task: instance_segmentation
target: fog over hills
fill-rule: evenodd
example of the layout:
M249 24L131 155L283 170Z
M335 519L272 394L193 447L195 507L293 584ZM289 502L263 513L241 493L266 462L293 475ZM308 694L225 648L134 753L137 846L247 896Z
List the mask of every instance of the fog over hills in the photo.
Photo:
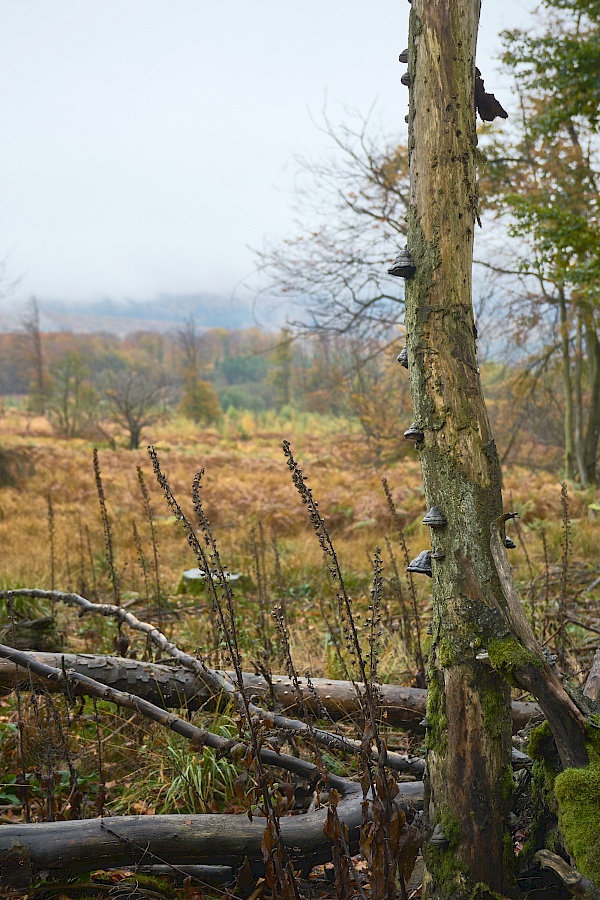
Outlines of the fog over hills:
M163 294L145 301L102 298L84 303L51 299L38 299L41 329L46 332L69 331L78 333L107 332L121 336L137 331L172 331L186 319L192 318L199 329L211 328L238 329L258 325L269 330L279 328L283 323L285 317L282 310L275 312L266 305L254 314L251 299L200 293L185 294ZM26 306L6 297L0 304L0 331L16 331L21 329Z

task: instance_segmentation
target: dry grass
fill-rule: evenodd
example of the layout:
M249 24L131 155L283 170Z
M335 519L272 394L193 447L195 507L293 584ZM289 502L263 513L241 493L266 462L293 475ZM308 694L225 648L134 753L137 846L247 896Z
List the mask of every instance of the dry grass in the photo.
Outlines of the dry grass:
M428 546L428 535L419 523L425 510L418 459L415 451L382 469L360 461L358 435L335 420L301 414L283 422L272 415L237 414L225 418L219 428L200 429L177 417L149 432L174 493L191 515L190 487L193 476L200 467L206 470L203 495L206 511L219 543L223 559L230 568L252 573L250 533L261 522L266 539L267 570L273 573L272 536L277 538L284 583L283 598L291 611L293 648L299 671L310 669L315 675L331 673L319 601L330 604L331 592L319 547L307 523L306 512L291 483L281 449L281 439L290 440L335 541L350 593L360 602L368 597L372 556L376 546L385 547L385 535L391 533L389 513L381 487L381 475L387 476L413 555ZM0 446L26 460L18 485L0 489L0 586L51 586L47 496L52 496L56 538L55 587L93 592L95 584L100 595L109 599L108 569L92 467L92 443L82 440L64 441L54 437L45 418L30 418L10 408L0 419ZM163 588L172 605L194 605L197 601L175 597L182 570L195 564L177 524L169 516L144 451L100 449L100 463L115 545L115 561L123 590L143 594L144 583L133 540L132 523L137 522L149 566L152 558L148 523L145 519L136 466L144 470L156 517ZM521 512L521 526L536 578L544 572L541 532L544 528L551 565L557 565L561 556L560 483L548 474L519 469L505 473L505 506ZM570 513L573 520L573 557L591 574L600 559L600 528L586 514L593 495L570 490ZM110 649L114 629L107 623L80 622L73 636L74 615L61 612L60 625L81 650ZM390 629L383 646L384 673L409 681L411 663L399 649L397 633ZM197 611L190 617L177 617L187 646L210 646L214 640L209 625ZM531 579L521 546L511 555L518 579L525 591ZM256 618L253 596L240 599L248 621ZM426 627L429 584L418 582Z

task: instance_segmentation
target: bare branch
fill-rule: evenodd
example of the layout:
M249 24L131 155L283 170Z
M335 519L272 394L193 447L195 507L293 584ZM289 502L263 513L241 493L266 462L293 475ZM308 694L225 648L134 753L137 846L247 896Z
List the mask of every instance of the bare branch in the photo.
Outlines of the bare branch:
M207 684L217 694L223 694L235 703L238 708L242 706L269 728L298 735L334 750L350 755L357 755L364 751L361 743L331 732L310 726L306 723L264 709L249 701L245 695L244 684L236 686L224 673L211 669L201 660L184 652L166 638L164 634L152 625L141 621L131 613L116 605L93 603L77 594L33 589L18 589L7 592L0 592L0 598L12 596L28 596L59 601L80 609L81 613L94 613L113 618L146 635L164 653L169 655ZM414 761L395 753L387 753L387 764L392 770L414 772L419 768L419 761ZM370 756L375 763L379 759L377 751L374 747Z

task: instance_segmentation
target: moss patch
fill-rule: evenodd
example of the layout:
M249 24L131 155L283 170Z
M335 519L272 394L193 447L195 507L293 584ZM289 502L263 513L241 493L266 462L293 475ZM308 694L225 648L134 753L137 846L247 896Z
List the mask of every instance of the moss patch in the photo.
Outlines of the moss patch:
M501 795L504 800L507 801L511 799L513 795L515 786L514 778L512 768L510 765L505 765L501 778Z
M449 843L445 847L426 844L424 850L424 855L427 868L433 877L436 888L442 895L450 897L464 884L466 872L464 865L460 862L455 853L455 849L458 844L460 836L460 827L458 821L447 808L441 808L436 817L436 824L440 824Z
M443 668L449 668L455 660L455 655L451 645L447 638L442 638L439 643L437 649L438 661Z
M596 883L600 883L600 761L595 753L595 758L587 767L566 769L555 778L554 791L559 807L559 826L568 852L575 858L577 869L586 877Z
M547 758L547 749L549 742L552 738L552 733L548 722L544 721L540 726L532 729L529 735L528 754L533 760L542 760Z
M541 667L543 662L534 654L526 648L511 634L501 638L495 638L490 641L488 648L489 658L492 666L511 682L514 670L530 666Z
M508 706L507 699L503 690L491 687L482 690L481 695L482 710L486 729L490 736L495 737L501 736L506 726L508 711Z
M586 744L590 758L590 764L582 768L569 768L562 772L558 772L558 759L549 723L545 722L540 726L532 730L529 738L528 753L535 760L532 770L532 795L538 807L558 814L558 824L565 847L575 860L577 869L586 877L596 883L600 883L600 730L592 725L586 727ZM545 846L552 851L557 836L550 831L546 837Z
M445 694L442 686L443 674L435 669L430 674L427 696L426 716L428 723L426 742L427 748L443 753L447 746L447 737L448 723L445 705Z

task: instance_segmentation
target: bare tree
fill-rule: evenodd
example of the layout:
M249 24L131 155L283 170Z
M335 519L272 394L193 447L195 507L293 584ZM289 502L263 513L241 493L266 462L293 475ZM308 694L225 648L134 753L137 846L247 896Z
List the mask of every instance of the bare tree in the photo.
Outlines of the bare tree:
M142 431L157 422L165 415L166 399L166 380L163 372L150 367L139 367L125 363L122 368L105 373L105 392L111 411L113 420L127 430L129 437L129 450L139 449Z
M406 147L371 135L369 121L360 119L356 130L345 124L336 129L326 116L324 130L331 140L333 151L330 157L320 162L298 159L297 199L298 233L281 243L267 244L257 252L257 287L260 295L292 301L298 310L298 318L293 324L298 330L384 334L401 319L403 307L397 284L386 272L399 246L404 244L408 203L408 155Z
M199 374L201 360L200 355L201 346L200 335L193 317L189 316L184 319L183 325L176 329L175 336L176 343L181 352L183 365L182 366L186 378L197 378Z
M472 295L473 234L477 218L475 98L475 55L481 0L412 0L408 55L410 176L409 259L405 264L407 349L414 422L404 435L414 441L420 454L433 551L416 568L433 578L433 631L429 671L427 757L430 792L427 813L432 836L426 847L426 897L441 900L505 893L511 874L507 863L508 815L513 788L510 772L510 683L517 683L535 695L551 727L563 768L585 766L590 762L585 745L585 719L547 663L522 611L506 554L503 511L499 460L489 423L477 361Z
M40 323L39 305L36 297L31 297L20 322L27 338L27 353L33 369L32 394L32 405L35 411L43 412L46 406L47 394L47 382L45 376Z

